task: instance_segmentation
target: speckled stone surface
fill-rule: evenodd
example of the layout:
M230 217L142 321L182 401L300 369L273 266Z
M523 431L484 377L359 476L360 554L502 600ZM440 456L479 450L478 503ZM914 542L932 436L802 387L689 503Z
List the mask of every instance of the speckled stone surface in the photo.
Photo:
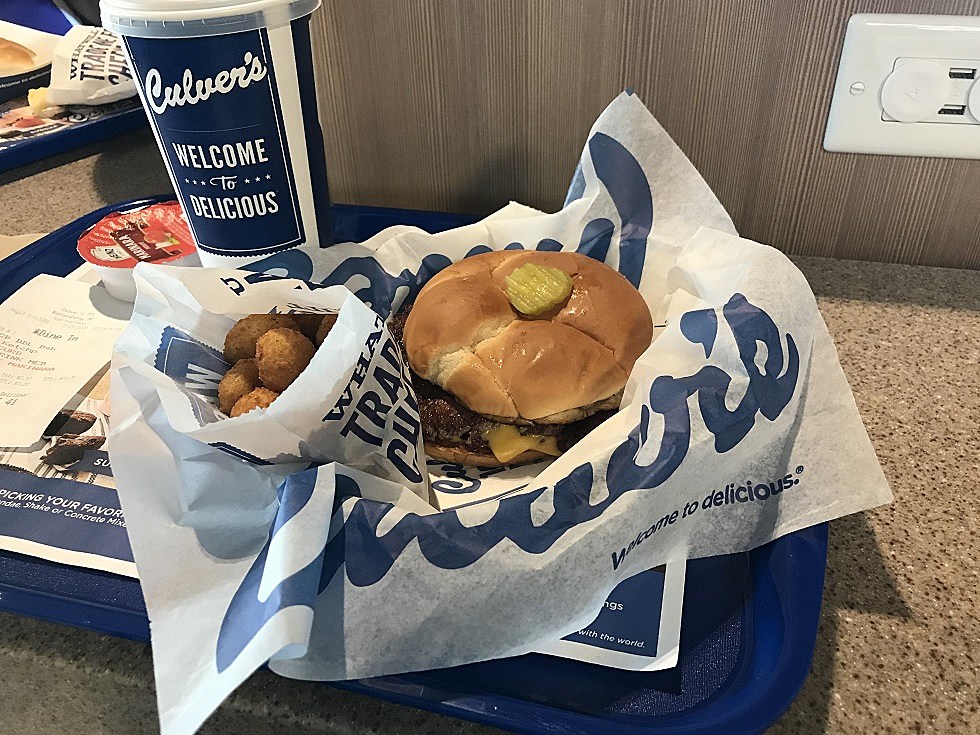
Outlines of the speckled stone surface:
M0 174L0 235L12 236L30 232L50 232L108 203L174 191L150 132L148 128L15 169Z
M812 670L793 706L770 730L770 735L812 735L818 733L980 733L980 510L976 486L980 468L980 273L803 258L796 261L811 281L872 440L896 497L893 505L833 522L824 604ZM157 733L150 650L143 645L0 613L0 732L20 735ZM169 190L170 185L148 133L144 131L0 176L0 236L52 230L105 203ZM231 697L201 732L213 735L291 733L383 734L492 733L497 731L309 683L288 681L260 672Z
M824 603L812 671L799 697L771 733L979 733L980 729L980 515L976 486L980 463L980 272L810 259L799 259L819 302L872 441L896 499L890 506L833 522Z

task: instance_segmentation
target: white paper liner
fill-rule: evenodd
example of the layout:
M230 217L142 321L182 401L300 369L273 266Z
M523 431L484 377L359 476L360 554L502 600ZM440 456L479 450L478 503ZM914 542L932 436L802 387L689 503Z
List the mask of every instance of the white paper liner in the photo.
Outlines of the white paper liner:
M341 290L311 291L299 281L269 281L261 272L346 287L385 318L440 268L469 254L508 247L577 250L606 261L638 285L661 329L631 375L621 411L556 461L478 480L475 496L490 499L437 513L414 488L377 468L348 469L339 457L317 457L324 465L301 471L307 456L267 428L272 409L234 439L273 465L254 464L193 438L204 431L187 420L188 391L155 364L164 331L174 328L215 346L232 321L215 279L234 277L225 272L142 266L136 314L113 357L112 402L117 416L109 447L151 619L161 720L165 734L192 732L246 676L265 662L285 676L323 680L358 678L456 665L526 652L587 625L619 580L666 561L749 550L789 532L887 502L891 497L808 284L788 259L772 248L738 238L727 215L703 180L635 96L623 93L595 123L563 211L547 215L513 204L477 224L435 235L402 226L360 244L278 254L253 265L255 283L236 275L244 303L282 309L296 298L337 309ZM453 475L437 465L434 486ZM303 419L295 421L294 432L316 430ZM232 433L228 420L207 431Z

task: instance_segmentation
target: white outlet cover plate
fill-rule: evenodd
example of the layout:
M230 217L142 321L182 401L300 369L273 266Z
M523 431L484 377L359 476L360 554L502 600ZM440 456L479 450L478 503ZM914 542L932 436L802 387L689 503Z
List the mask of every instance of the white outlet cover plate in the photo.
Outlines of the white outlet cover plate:
M952 80L956 96L965 99L980 99L980 17L884 14L858 14L851 17L847 28L824 141L824 148L829 151L842 152L980 159L980 124L946 124L939 122L905 123L882 119L881 90L900 58L977 60L978 78L973 80ZM977 119L968 114L967 119L956 122L972 122Z

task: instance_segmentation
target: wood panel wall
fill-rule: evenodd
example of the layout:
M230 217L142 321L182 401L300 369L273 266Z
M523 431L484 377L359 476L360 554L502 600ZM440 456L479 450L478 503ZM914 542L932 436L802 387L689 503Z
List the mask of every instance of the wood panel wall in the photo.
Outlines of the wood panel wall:
M832 154L821 148L847 18L858 11L980 15L980 0L325 0L314 21L314 45L332 194L335 201L487 214L512 199L549 211L559 208L591 124L607 103L624 88L632 86L702 173L727 208L742 234L792 253L980 269L980 161Z

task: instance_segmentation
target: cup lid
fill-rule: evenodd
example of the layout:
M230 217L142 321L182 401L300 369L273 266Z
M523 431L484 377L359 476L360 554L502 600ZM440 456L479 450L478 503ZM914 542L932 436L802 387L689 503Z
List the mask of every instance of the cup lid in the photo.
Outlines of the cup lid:
M133 210L113 213L98 222L80 237L77 248L79 253L87 262L100 267L131 269L139 262L165 263L184 258L197 251L186 219L178 202L174 201L151 205Z
M267 26L284 24L313 12L320 4L321 0L100 0L103 26L124 35L169 37L195 35L215 35Z

